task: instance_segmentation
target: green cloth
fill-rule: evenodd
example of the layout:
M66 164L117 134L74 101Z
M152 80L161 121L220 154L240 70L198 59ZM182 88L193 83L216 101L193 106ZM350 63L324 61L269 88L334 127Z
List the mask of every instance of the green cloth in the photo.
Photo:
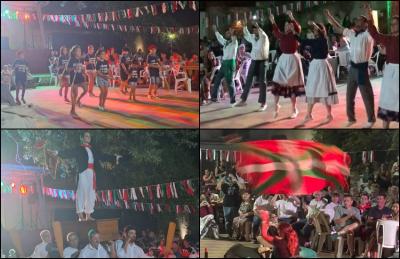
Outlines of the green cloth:
M236 69L236 60L234 59L230 59L232 60L223 60L222 62L221 71L223 72L226 82L227 80L228 85L232 82L234 75L234 73Z
M303 258L318 258L317 253L313 250L309 248L304 247L300 247L300 257Z

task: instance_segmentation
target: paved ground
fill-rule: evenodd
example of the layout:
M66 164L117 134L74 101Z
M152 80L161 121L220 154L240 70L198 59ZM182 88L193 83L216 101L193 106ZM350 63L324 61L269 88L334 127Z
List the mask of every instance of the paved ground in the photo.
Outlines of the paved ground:
M266 111L262 112L256 112L259 106L257 102L258 96L258 88L252 90L247 101L247 106L241 107L230 108L229 101L229 97L220 103L201 106L200 111L200 122L201 128L298 128L306 113L306 105L304 97L298 100L298 108L300 112L296 119L290 119L291 109L290 99L280 99L281 109L278 118L273 119L274 99L270 92L267 93L267 101L268 107ZM346 110L346 102L345 98L346 92L346 83L337 84L337 88L339 95L339 104L334 106L331 110L335 119L328 124L320 125L326 116L325 107L318 103L314 108L313 114L314 120L308 123L304 128L343 128L347 121ZM357 123L350 128L362 128L367 121L365 109L359 90L356 97L356 109ZM375 100L375 110L378 109L379 98L381 82L382 78L376 78L371 80L373 85ZM382 128L382 122L378 119L373 128ZM391 128L399 128L399 123L391 123ZM237 100L240 98L237 95Z
M63 101L62 97L58 96L58 88L54 87L37 87L39 88L27 90L25 99L30 104L17 107L11 107L2 105L1 112L1 128L16 128L20 127L25 128L197 128L199 124L199 92L188 93L187 91L179 92L176 96L174 91L159 90L160 100L150 100L146 98L147 89L138 89L136 92L138 101L134 103L128 101L128 96L124 95L116 88L111 88L106 103L106 111L102 112L97 109L98 105L98 97L89 97L87 94L82 100L83 107L76 110L81 119L73 119L69 114L70 108L70 104ZM94 94L98 95L99 91L97 87ZM15 96L15 91L11 93Z

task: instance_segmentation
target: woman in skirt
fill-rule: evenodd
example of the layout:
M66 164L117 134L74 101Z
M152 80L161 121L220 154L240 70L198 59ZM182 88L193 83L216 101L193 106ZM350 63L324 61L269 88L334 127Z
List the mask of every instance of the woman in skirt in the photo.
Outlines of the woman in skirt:
M280 107L279 102L279 97L282 96L286 98L290 97L292 104L292 113L290 117L292 119L297 117L298 113L296 106L296 97L301 96L305 94L304 83L304 78L300 56L297 52L297 49L299 44L297 36L301 31L301 27L294 18L290 10L287 14L291 20L285 23L285 33L281 32L275 22L273 14L268 15L273 27L274 36L279 40L279 46L283 54L279 58L274 74L272 82L273 84L272 93L275 97L275 111L273 117L277 118Z
M391 26L391 34L388 35L380 34L374 24L371 8L367 7L368 13L368 21L369 25L368 30L370 34L374 39L377 44L383 44L386 48L386 63L381 88L378 112L378 118L383 119L383 128L389 128L390 122L393 121L399 122L399 49L398 45L399 41L399 16L392 17Z
M338 103L335 78L333 70L327 59L328 55L328 42L327 33L324 25L320 23L316 24L310 21L308 26L311 26L315 39L307 39L301 40L302 46L311 46L311 52L312 60L310 64L307 82L305 87L307 107L307 114L301 125L303 125L312 120L312 110L314 105L319 102L325 105L327 112L327 117L321 124L326 124L333 120L333 117L331 113L331 105Z
M70 74L66 73L66 68L69 60L68 49L67 47L61 45L60 50L60 55L58 59L58 72L59 80L58 80L60 84L59 95L62 96L62 91L64 88L64 101L67 102L71 102L68 98L69 80L69 75Z
M104 111L105 102L107 97L108 91L109 85L110 87L109 78L109 66L108 61L105 60L105 50L103 49L99 49L96 54L96 56L100 58L99 59L96 64L97 85L100 89L99 102L99 109L100 111Z
M81 102L80 102L83 97L87 92L87 79L85 76L85 67L83 63L81 46L75 45L70 49L70 54L69 61L67 65L67 70L69 74L70 78L71 91L72 91L71 109L70 114L75 118L80 117L76 113L75 108L76 104L81 108ZM78 88L80 87L84 88L82 94L78 97Z

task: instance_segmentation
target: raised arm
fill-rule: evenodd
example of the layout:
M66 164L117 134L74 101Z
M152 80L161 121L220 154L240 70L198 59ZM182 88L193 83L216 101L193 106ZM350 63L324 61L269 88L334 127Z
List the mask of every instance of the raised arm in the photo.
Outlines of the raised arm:
M328 21L333 27L334 30L338 33L343 34L344 29L337 20L333 17L328 9L325 9L324 11L326 18L327 16Z
M295 34L300 34L301 32L301 28L300 24L296 21L291 11L287 11L287 14L291 22L293 23Z
M253 36L248 30L246 25L244 25L243 28L243 33L245 40L253 44L254 41Z
M217 39L217 40L221 45L225 45L226 41L223 36L219 33L216 26L214 25L213 24L213 29L215 33L215 35Z
M282 33L279 29L275 22L274 17L272 13L270 13L269 18L270 21L273 27L273 33L276 38L279 39L282 37Z

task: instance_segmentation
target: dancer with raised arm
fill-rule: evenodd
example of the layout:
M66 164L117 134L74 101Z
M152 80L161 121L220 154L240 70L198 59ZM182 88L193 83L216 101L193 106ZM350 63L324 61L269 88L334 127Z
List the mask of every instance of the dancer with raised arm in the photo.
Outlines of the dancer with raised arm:
M302 39L301 41L302 45L311 47L311 52L312 60L309 69L309 74L305 89L307 106L307 114L301 124L304 125L312 119L312 111L315 104L319 102L325 105L327 112L327 117L321 124L326 124L333 120L333 117L331 111L331 105L339 103L336 88L336 83L333 70L327 59L328 55L328 42L327 33L325 27L321 22L317 24L309 20L309 27L310 25L314 34L314 39Z
M301 31L301 28L297 21L295 20L291 11L286 12L290 20L285 23L285 31L283 34L276 24L272 13L270 13L269 18L270 22L272 23L274 36L279 40L279 46L283 54L279 58L273 77L273 87L271 91L275 97L275 109L273 117L277 118L280 109L279 100L280 96L287 98L291 98L292 108L292 113L290 117L292 119L296 118L298 114L298 110L296 106L296 102L297 96L301 96L305 94L304 83L304 78L300 55L296 52L299 45L298 38L297 38Z
M244 86L244 90L241 96L241 100L234 104L234 106L241 106L245 105L252 85L254 77L256 77L256 82L259 82L259 97L258 102L260 103L260 107L257 111L265 111L267 107L266 100L266 85L267 87L266 75L269 50L269 39L267 35L256 22L252 22L252 29L253 35L248 30L245 23L243 27L244 38L252 44L251 57L251 64L247 75L246 82Z
M378 110L378 118L382 119L383 123L383 128L388 129L391 121L395 121L399 122L399 46L398 48L399 40L399 16L392 17L391 26L391 34L382 34L378 32L373 20L372 11L369 6L366 6L368 14L368 31L376 42L376 43L384 45L386 49L386 63L383 77Z
M351 65L348 77L346 97L346 105L348 121L345 127L349 127L355 123L356 123L355 110L355 98L357 90L359 87L365 107L367 113L368 121L362 128L371 128L374 124L376 120L374 110L374 96L372 86L369 78L368 67L368 62L372 54L374 42L373 39L367 30L368 26L368 22L366 16L359 16L356 21L355 25L353 29L345 28L341 26L326 8L325 14L329 22L333 27L336 32L342 34L350 39L350 44L351 46L350 51Z
M217 31L217 27L213 24L213 29L215 33L216 37L218 41L223 47L223 53L222 64L221 68L216 76L212 89L211 102L218 102L218 94L220 90L221 81L225 78L227 84L230 97L230 103L233 105L235 102L235 84L233 79L235 74L236 62L235 60L238 46L238 41L233 28L229 28L229 30L225 32L225 38Z

